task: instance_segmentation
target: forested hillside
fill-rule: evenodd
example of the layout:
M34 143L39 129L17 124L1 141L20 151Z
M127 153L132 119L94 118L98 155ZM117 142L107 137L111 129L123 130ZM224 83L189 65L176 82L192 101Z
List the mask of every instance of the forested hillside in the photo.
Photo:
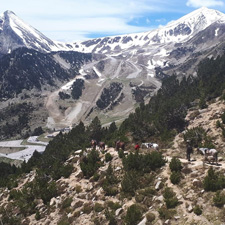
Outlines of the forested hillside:
M31 49L24 48L20 48L15 50L10 54L4 55L0 60L0 99L4 98L5 99L15 97L24 90L32 90L34 87L38 90L42 90L43 86L47 85L52 86L57 85L57 81L63 81L68 80L78 74L81 66L84 62L91 60L91 54L86 54L75 52L71 52L51 53L47 54L41 53ZM61 66L59 62L52 56L58 55L68 63L71 63L70 69L66 69Z
M124 121L120 128L123 132L132 132L132 135L135 140L146 140L153 137L160 138L163 142L173 137L175 133L183 130L186 124L184 119L188 108L192 107L195 103L196 99L200 108L207 108L206 101L208 101L224 94L225 84L225 55L216 58L206 59L201 62L198 69L198 77L189 76L188 78L184 77L180 82L175 75L164 80L161 88L155 96L151 98L150 102L146 105L142 104L136 110L134 114L130 114L129 118Z
M34 214L36 221L44 218L58 207L60 211L56 214L62 216L60 224L69 224L84 214L94 213L93 223L98 224L102 221L114 224L120 221L130 224L138 223L144 214L149 221L155 221L155 214L146 214L150 206L154 206L161 220L171 219L177 213L175 209L180 204L176 195L171 188L166 186L162 188L160 184L165 184L166 180L158 180L159 186L154 186L159 173L166 163L162 152L142 153L137 152L126 155L121 149L117 152L111 148L111 153L107 153L103 150L99 152L94 149L89 149L91 140L103 141L110 147L115 147L115 140L125 141L127 151L132 151L131 142L157 140L165 146L180 132L188 125L185 119L189 107L206 108L209 101L219 96L223 99L225 72L225 55L216 59L207 59L199 65L198 77L190 76L179 81L174 75L163 81L162 87L147 105L141 104L139 108L125 120L118 129L114 122L107 128L102 127L97 116L87 128L82 122L75 127L67 134L60 134L51 141L43 154L35 152L32 158L27 163L23 162L21 169L0 164L0 171L5 171L0 180L0 187L9 187L8 197L14 204L1 207L0 211L3 224L22 224L22 220L29 224L26 218ZM73 197L68 193L75 193L81 200L82 187L75 186L73 190L65 192L66 187L59 182L63 178L66 183L71 176L79 180L91 182L93 186L83 193L89 198L76 207L81 211L74 211L71 217L65 216L72 212ZM204 181L196 190L200 193L202 187L206 191L213 191L220 190L225 187L224 176L210 169L207 176L201 170L201 176ZM189 174L188 169L184 170L179 160L174 157L170 164L171 175L170 180L175 185L181 182L183 178ZM108 196L115 196L119 203L126 202L127 210L119 218L115 211L123 206L112 206L107 200L106 209L100 202ZM30 173L33 178L19 190L15 189L19 184L24 173ZM224 195L219 192L213 197L216 207L220 204L220 198L224 205ZM58 196L63 196L63 201L57 206L52 206L52 201ZM159 207L157 201L153 202L154 197L159 199L163 195L164 206ZM192 209L196 215L202 215L201 206ZM44 212L38 209L39 203L36 199L41 199ZM127 202L134 197L136 203L130 206ZM102 198L98 197L97 192L101 187L102 193ZM96 212L104 212L104 216L102 220ZM97 199L97 203L90 202L93 198ZM212 181L212 173L215 178L215 182ZM18 216L14 216L13 212L17 212ZM113 159L114 168L110 163ZM76 151L80 150L77 157Z
M57 136L54 140L50 142L44 154L39 156L43 160L36 160L35 156L26 164L23 165L31 170L33 166L38 165L42 168L46 168L54 174L53 168L57 168L55 165L62 163L69 155L73 151L77 149L82 149L89 146L91 139L95 139L98 141L105 141L109 146L113 146L116 140L120 140L128 142L128 138L127 133L131 134L133 141L146 141L155 138L159 139L163 142L170 140L174 137L175 134L183 130L186 124L185 119L187 109L196 104L201 108L207 107L206 102L213 98L220 96L223 97L223 93L225 84L225 55L216 59L205 59L199 66L198 77L189 76L188 78L183 78L180 82L174 75L163 81L162 87L147 105L142 104L137 108L135 113L131 114L122 124L119 129L116 127L115 123L112 123L109 128L102 128L99 119L96 117L89 126L85 128L82 122L68 134L63 135L61 134ZM198 98L198 103L194 102Z

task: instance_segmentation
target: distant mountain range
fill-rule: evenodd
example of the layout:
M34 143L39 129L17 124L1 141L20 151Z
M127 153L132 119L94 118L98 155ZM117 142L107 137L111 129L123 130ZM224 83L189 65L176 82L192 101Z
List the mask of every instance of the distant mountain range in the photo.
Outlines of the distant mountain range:
M0 67L0 78L1 96L5 101L7 97L13 98L14 93L20 93L23 89L30 90L33 88L43 90L43 85L51 85L59 88L62 83L79 75L85 82L82 96L73 105L71 111L77 112L76 116L71 117L67 110L63 117L57 117L57 121L64 120L63 124L67 125L78 122L80 120L90 120L97 114L105 124L115 120L119 121L125 118L129 113L133 111L138 102L144 101L147 102L151 96L161 85L161 81L168 76L175 73L178 76L197 75L197 66L200 61L207 57L215 57L224 51L225 43L225 14L218 11L206 8L201 8L185 16L158 29L142 33L99 38L75 43L61 43L51 40L34 28L24 22L11 11L4 12L0 19L0 54L2 57ZM102 110L97 107L96 102L100 99L103 92L106 99L110 99L110 96L115 96L105 107L107 110ZM121 89L118 96L110 92L111 84L116 82ZM59 90L66 94L70 94L70 84L69 88ZM49 112L51 118L57 123L53 115ZM19 92L17 86L14 81L20 84ZM76 70L70 69L77 65ZM90 53L89 55L81 54L82 53ZM21 62L27 57L27 61ZM13 74L11 72L13 64ZM80 53L71 53L75 51ZM22 46L23 50L19 50ZM61 53L63 50L63 58ZM105 96L107 92L109 96ZM34 82L31 82L30 77Z

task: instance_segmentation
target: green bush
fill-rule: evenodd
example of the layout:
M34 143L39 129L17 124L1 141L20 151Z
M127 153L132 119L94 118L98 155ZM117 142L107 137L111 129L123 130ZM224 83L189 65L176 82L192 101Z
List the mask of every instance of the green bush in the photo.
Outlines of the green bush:
M115 217L114 212L111 212L107 209L106 208L105 215L107 220L109 220L109 221L108 225L117 225L117 222Z
M221 189L225 188L225 177L224 175L219 173L220 172L215 172L211 166L210 169L208 171L208 175L204 178L203 185L205 190L208 191L212 191L223 190Z
M171 188L167 187L166 187L164 191L163 198L164 196L164 200L168 209L171 208L175 208L178 204L179 203L177 198L176 195Z
M108 162L112 160L113 158L111 154L110 153L106 153L105 156L105 161Z
M98 181L100 177L100 176L101 175L96 172L93 176L93 180L96 181Z
M36 211L35 218L36 220L40 220L41 218L40 212L38 211Z
M135 197L136 202L140 203L144 200L145 196L141 194L136 194Z
M184 141L190 140L190 144L193 146L201 146L202 143L205 138L206 134L205 130L203 128L199 127L195 127L191 129L188 129L186 133L184 135Z
M174 184L178 184L180 181L182 176L180 172L173 171L170 177L171 182Z
M103 184L103 190L105 191L105 195L108 196L114 196L118 194L118 188L117 187L105 184Z
M216 123L216 128L220 128L221 127L222 129L222 126L219 120L217 120Z
M104 206L103 205L99 203L95 203L94 208L95 213L96 212L100 212L104 210Z
M89 203L85 203L82 210L85 214L90 214L93 209L93 206Z
M200 215L202 214L202 210L199 205L196 205L193 210L194 213L199 216Z
M22 197L22 192L20 190L12 189L10 192L9 196L9 200L13 200L11 199L17 200Z
M156 170L156 169L161 167L164 166L166 161L165 160L160 152L155 151L151 153L145 155L139 154L138 150L135 154L131 153L126 157L123 158L123 164L125 171L134 170L142 172L149 172L152 170Z
M139 177L137 172L135 171L129 171L126 173L125 174L121 183L121 187L123 192L127 194L129 194L133 196L134 196L136 189L137 191L138 185L138 177Z
M223 127L222 129L222 133L223 139L225 136L225 129Z
M176 213L176 211L174 210L168 209L164 206L160 207L162 208L158 208L160 209L158 210L160 218L165 220L170 219L172 219Z
M146 217L148 222L153 222L154 221L156 217L154 213L152 213L150 212L146 214Z
M147 187L138 191L140 195L141 194L145 196L151 197L155 195L156 194L156 190L151 187Z
M207 136L207 134L205 130L201 127L195 127L191 129L188 129L186 133L184 135L184 141L186 142L188 139L190 142L191 146L196 147L200 147L200 146L208 148L215 148L215 147L212 141L211 137Z
M118 182L118 180L114 174L113 168L112 167L110 163L106 171L106 175L102 185L103 190L104 190L106 195L113 196L117 194L118 193L118 189L116 185Z
M64 217L60 219L60 221L56 224L59 225L70 225L70 223L67 217L65 215Z
M107 204L108 207L114 211L115 211L123 206L118 202L108 201Z
M174 157L173 157L169 165L170 168L172 172L177 172L181 171L182 167L183 168L181 164L181 162L178 158Z
M174 198L165 199L165 202L168 209L173 208L175 208L178 204L178 200L175 196Z
M202 109L207 108L208 107L206 103L206 101L204 97L201 97L199 103L199 108Z
M144 175L140 176L139 182L140 188L143 188L141 189L148 187L152 185L155 180L155 174L153 173L145 173Z
M213 201L215 206L220 207L224 206L225 202L225 194L224 194L219 191L218 190L213 198Z
M140 221L142 217L142 213L140 207L135 204L132 205L128 208L127 213L125 217L125 221L127 225L137 225Z
M70 197L68 198L66 198L62 203L62 209L64 209L70 207L72 202L72 198Z
M221 115L222 123L225 124L225 112Z
M121 159L125 157L124 151L121 149L119 149L118 152L119 158L121 158Z
M94 175L97 170L100 166L100 160L99 153L95 150L93 149L87 156L83 158L80 164L81 169L85 177L89 178Z

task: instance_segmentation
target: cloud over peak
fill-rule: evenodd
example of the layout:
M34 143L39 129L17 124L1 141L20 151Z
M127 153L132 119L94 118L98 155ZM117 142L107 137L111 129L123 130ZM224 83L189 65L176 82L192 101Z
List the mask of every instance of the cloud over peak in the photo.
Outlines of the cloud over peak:
M186 4L187 6L196 8L203 7L211 7L224 6L224 2L219 0L188 0Z

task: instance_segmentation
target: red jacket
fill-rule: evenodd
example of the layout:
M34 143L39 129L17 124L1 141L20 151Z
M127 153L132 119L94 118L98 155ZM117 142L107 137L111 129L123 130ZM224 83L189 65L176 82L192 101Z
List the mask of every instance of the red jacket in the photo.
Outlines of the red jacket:
M140 147L137 143L135 146L135 150L138 150Z

